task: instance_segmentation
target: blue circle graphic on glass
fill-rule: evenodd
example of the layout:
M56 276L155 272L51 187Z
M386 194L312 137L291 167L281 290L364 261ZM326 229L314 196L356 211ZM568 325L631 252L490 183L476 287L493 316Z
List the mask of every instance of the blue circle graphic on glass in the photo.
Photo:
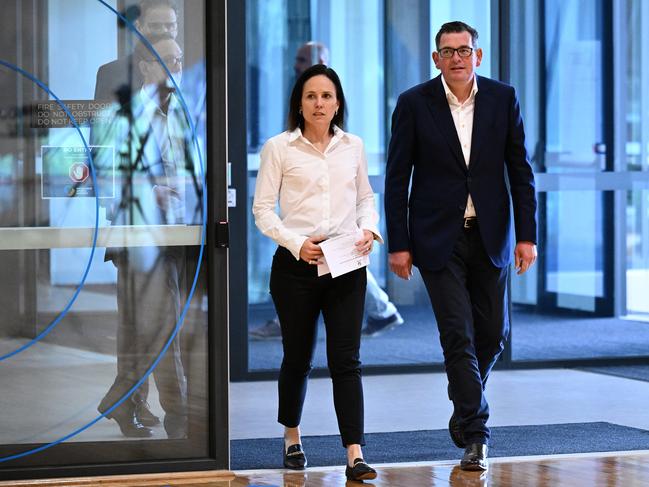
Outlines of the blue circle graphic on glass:
M99 199L98 192L96 189L95 194L95 205L94 226L91 251L81 279L72 296L63 309L49 325L35 337L13 351L0 355L0 362L18 354L26 350L37 343L51 332L61 321L66 315L78 297L87 279L95 252L98 234L99 210ZM30 73L13 64L1 59L0 60L0 65L10 69L30 80L51 96L66 114L79 135L88 156L89 166L89 175L92 179L93 187L97 189L97 179L91 151L86 141L76 120L65 104L40 80ZM69 193L75 189L71 187Z
M54 441L26 451L12 455L0 457L0 463L21 458L45 450L63 442L83 432L102 419L108 416L134 393L143 383L158 365L180 331L191 301L195 293L204 254L206 233L207 191L202 150L197 136L194 122L190 111L176 80L161 57L146 38L136 29L131 20L116 10L103 0L96 0L117 16L120 20L138 39L160 64L176 93L191 132L192 141L196 151L199 162L199 170L202 187L200 194L200 206L202 213L200 245L196 269L188 295L180 313L179 318L166 342L155 359L148 368L132 387L117 401L109 408L89 422L66 435ZM32 81L39 82L32 77ZM96 244L96 231L94 244ZM92 173L94 178L94 167Z

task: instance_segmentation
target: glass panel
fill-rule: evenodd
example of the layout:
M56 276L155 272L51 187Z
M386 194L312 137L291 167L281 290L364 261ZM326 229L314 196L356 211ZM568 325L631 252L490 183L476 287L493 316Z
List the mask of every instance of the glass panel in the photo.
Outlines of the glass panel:
M347 129L363 138L367 152L371 183L376 193L377 206L382 215L382 194L385 153L391 114L400 92L439 73L431 64L431 39L443 22L459 17L478 28L482 47L488 59L491 49L490 0L475 0L458 10L455 3L425 0L348 2L343 0L313 0L309 2L248 0L247 4L248 102L248 132L249 210L252 202L259 150L266 139L284 130L288 97L295 78L296 61L305 42L314 41L326 46L329 63L340 75L349 109ZM385 246L374 246L366 307L367 322L393 316L397 309L407 324L363 343L362 358L365 365L440 363L442 359L429 301L421 279L414 279L407 283L395 280L386 270ZM276 324L264 329L263 325L273 319L275 314L268 292L270 264L276 245L260 234L250 216L248 230L249 370L277 369L281 360L281 345ZM325 349L321 344L316 349L315 366L326 367ZM490 60L480 67L480 74L490 76ZM316 48L307 57L313 62L322 60Z
M626 225L627 230L626 241L627 245L626 252L626 282L627 298L626 307L629 316L649 321L649 300L647 300L647 292L649 288L649 191L645 190L627 192Z
M335 69L341 79L347 103L346 130L363 138L368 159L368 167L371 175L382 174L384 165L384 131L383 56L382 1L349 4L341 0L314 0L310 2L253 1L248 2L247 14L248 32L248 134L249 208L251 208L256 174L259 165L258 152L266 139L284 130L289 96L298 72L317 62L323 62ZM249 345L249 369L279 368L281 350L280 341L262 338L278 338L279 327L272 324L275 313L268 291L270 264L276 245L258 232L252 217L248 225L249 257L249 326L252 340ZM384 256L376 249L372 259L372 270L379 282L384 282ZM315 365L325 366L324 350L319 346ZM270 337L260 336L259 327L270 321Z
M630 171L644 171L644 177L640 177L639 181L646 181L649 168L649 132L647 122L649 118L649 50L646 45L649 40L649 4L639 0L627 0L625 4L625 17L623 21L626 28L626 41L624 48L628 54L624 72L625 78L621 83L624 88L623 95L624 110L626 125L623 133L624 137L626 160L621 163ZM626 311L629 317L649 321L649 305L646 297L649 287L649 191L633 187L626 194Z
M529 277L520 284L518 275L512 277L514 304L512 335L512 360L557 360L591 358L603 358L646 355L649 330L646 324L613 316L595 316L597 299L604 297L603 285L604 232L601 227L606 218L602 210L606 202L607 192L591 191L553 191L547 193L547 244L541 250L547 263L543 277L546 294L536 302L527 295L525 285L531 281ZM627 289L629 301L634 298L636 304L643 303L648 285L646 256L642 255L641 237L636 233L641 227L639 218L632 218L637 223L628 227L635 229L628 234L629 250L629 263L635 262L635 269L627 272ZM629 206L627 216L631 216L636 208ZM638 199L645 195L638 191ZM632 248L631 242L637 242Z
M547 240L545 248L546 266L545 291L558 294L557 303L558 307L595 311L595 297L603 297L603 253L601 223L603 219L601 193L593 191L564 191L547 193Z
M539 0L529 0L525 2L510 2L511 10L511 42L508 47L510 51L510 71L511 83L515 88L520 102L521 112L525 126L526 144L535 172L542 169L545 149L541 124L540 110L539 101L543 92L543 80L545 64L539 61L543 38L539 17Z
M647 114L649 114L649 93L646 89L649 85L649 50L648 46L649 38L649 5L645 2L637 0L626 0L626 16L623 20L627 41L624 47L627 57L625 78L622 83L626 91L625 95L626 111L626 131L625 135L626 159L625 164L629 170L636 171L640 170L645 171L649 169L649 131L647 125Z
M604 114L602 92L602 26L601 1L574 0L570 1L549 0L545 2L546 74L547 112L545 165L548 172L558 173L565 172L602 171L605 166L605 148L602 131Z
M640 41L643 29L644 2L627 1L616 5L614 11L622 15L614 20L615 52L622 55L615 78L616 93L604 93L603 66L602 51L606 21L602 12L606 2L567 1L513 3L511 73L520 95L535 166L539 191L539 260L535 272L523 277L512 276L513 319L512 336L512 359L517 360L544 360L646 356L649 328L637 318L644 318L644 296L649 285L645 239L647 214L646 190L631 190L637 179L601 172L605 167L606 145L602 139L604 122L615 114L608 112L603 100L613 98L616 104L615 115L618 145L614 167L619 170L641 170L646 168L642 124L647 112L642 95L646 52ZM543 66L531 61L537 52L546 52ZM623 281L614 286L613 276ZM546 10L538 12L543 2Z
M3 28L20 41L2 44L0 58L11 61L0 66L0 113L13 113L16 126L4 125L0 135L0 243L0 265L3 269L0 357L0 381L7 392L1 396L0 460L61 439L74 443L92 442L93 448L78 446L73 459L59 457L55 447L26 460L35 464L119 462L208 456L207 315L206 278L198 268L203 214L203 169L205 138L205 3L201 0L179 1L177 11L166 5L137 13L135 1L126 2L126 12L152 44L153 51L116 20L116 13L100 2L83 0L58 0L33 3L17 2L3 10ZM96 223L99 238L93 256L92 247ZM78 121L78 131L63 107ZM98 410L115 419L102 419Z

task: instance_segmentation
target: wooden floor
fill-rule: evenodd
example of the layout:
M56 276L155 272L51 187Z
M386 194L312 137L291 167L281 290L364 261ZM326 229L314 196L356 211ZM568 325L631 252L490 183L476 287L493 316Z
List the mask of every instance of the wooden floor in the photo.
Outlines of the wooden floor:
M624 487L649 486L649 454L637 455L608 456L592 457L572 457L532 460L492 460L489 471L485 474L461 471L457 465L452 463L437 463L433 465L401 466L390 466L377 469L379 473L378 479L363 485L402 487L453 486L529 487ZM346 482L342 468L325 472L289 473L256 473L249 475L239 475L227 487L242 487L253 485L296 487L354 486L363 484Z
M30 487L42 486L55 487L103 486L108 487L177 486L187 487L198 486L225 487L270 486L287 487L384 486L399 487L456 486L527 487L626 487L649 486L649 453L626 453L616 454L593 454L530 458L492 459L488 473L464 472L453 462L439 462L428 464L413 464L382 466L377 467L379 476L375 481L362 483L346 482L343 469L330 467L309 469L303 473L283 470L246 472L236 472L232 475L209 472L92 478L65 479L38 481L0 482L1 487L11 486Z

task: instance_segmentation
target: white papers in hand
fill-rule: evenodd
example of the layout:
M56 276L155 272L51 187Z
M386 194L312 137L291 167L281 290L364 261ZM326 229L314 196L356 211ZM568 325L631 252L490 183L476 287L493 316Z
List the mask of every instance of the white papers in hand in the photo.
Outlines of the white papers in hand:
M364 255L357 250L356 243L363 238L363 232L359 230L358 232L350 233L331 238L319 243L324 255L324 263L318 265L318 275L320 276L330 272L333 278L369 265L369 255Z

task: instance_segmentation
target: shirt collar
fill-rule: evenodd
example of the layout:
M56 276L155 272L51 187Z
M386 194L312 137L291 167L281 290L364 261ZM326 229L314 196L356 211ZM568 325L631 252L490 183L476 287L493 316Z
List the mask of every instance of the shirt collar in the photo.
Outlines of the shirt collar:
M441 78L445 93L447 99L451 98L453 100L457 102L457 97L453 94L443 76L441 74ZM472 88L468 100L475 96L478 90L477 75L474 74Z
M333 138L330 144L330 146L335 142L343 138L348 138L347 133L345 132L336 125L335 124L333 128L334 132ZM289 144L299 139L304 136L303 135L301 130L298 126L295 130L288 132L288 137Z
M147 113L159 112L161 115L165 116L176 109L177 102L173 92L170 95L170 99L166 114L162 111L156 99L158 96L157 89L159 88L155 85L143 85L140 91L140 98L142 105L142 110Z

